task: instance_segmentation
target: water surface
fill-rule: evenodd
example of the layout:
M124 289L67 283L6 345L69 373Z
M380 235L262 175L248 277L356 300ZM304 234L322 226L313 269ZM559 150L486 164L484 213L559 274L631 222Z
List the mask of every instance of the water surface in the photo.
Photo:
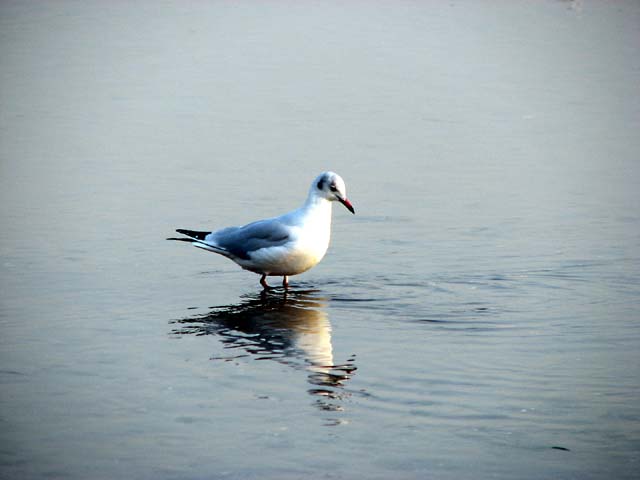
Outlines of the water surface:
M640 77L640 9L635 2L456 2L203 3L3 2L0 8L0 327L0 478L289 479L297 478L582 479L635 478L640 467L640 208L639 185ZM261 294L256 276L215 255L163 240L177 228L217 228L278 214L301 204L313 177L329 168L343 175L358 215L335 208L332 245L321 265L292 280L292 291Z

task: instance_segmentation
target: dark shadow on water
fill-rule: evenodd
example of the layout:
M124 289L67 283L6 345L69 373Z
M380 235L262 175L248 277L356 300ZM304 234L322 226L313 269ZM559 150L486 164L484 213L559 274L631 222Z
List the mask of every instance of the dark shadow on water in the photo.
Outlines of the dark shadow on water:
M307 392L316 399L316 406L322 410L334 412L343 410L343 400L350 395L343 387L356 371L355 354L339 365L334 362L331 338L331 326L326 310L327 300L316 290L295 290L285 291L280 290L247 295L237 304L211 307L207 313L185 317L171 322L175 327L172 331L172 335L215 335L221 342L230 355L211 357L213 361L237 361L242 358L257 360L272 360L307 372L310 386ZM326 425L338 425L339 421L332 418Z

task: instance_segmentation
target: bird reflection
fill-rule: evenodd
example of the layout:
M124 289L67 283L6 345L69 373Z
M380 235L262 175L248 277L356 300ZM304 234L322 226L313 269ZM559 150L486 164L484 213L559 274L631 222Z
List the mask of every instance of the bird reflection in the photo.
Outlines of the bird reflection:
M345 384L356 371L355 356L351 356L343 363L335 365L331 340L331 326L325 310L327 301L314 290L290 290L283 294L263 293L246 297L240 304L212 307L208 313L173 321L180 326L173 330L172 334L217 335L225 348L234 352L230 355L211 358L214 360L232 361L244 357L252 357L256 360L273 360L308 371L308 381L313 387L307 391L316 399L317 408L327 411L343 411L342 401L348 394L344 389ZM341 423L333 419L329 424Z

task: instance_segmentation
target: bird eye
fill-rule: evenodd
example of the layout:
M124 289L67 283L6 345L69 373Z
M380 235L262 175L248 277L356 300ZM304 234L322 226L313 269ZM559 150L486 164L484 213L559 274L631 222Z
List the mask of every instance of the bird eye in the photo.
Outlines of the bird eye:
M331 184L330 186L330 190L334 192L338 191L337 190L337 188L335 184Z

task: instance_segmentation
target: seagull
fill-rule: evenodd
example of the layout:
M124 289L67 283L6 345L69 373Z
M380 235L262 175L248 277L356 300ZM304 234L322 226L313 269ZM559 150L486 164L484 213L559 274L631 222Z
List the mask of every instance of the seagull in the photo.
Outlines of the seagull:
M260 283L265 290L271 289L266 280L267 276L283 276L282 286L287 289L289 284L288 277L305 272L320 262L324 256L329 245L331 228L332 202L338 201L354 214L354 208L346 196L346 189L344 181L338 174L328 171L320 174L312 183L305 203L299 208L281 216L260 220L241 226L228 227L215 231L199 231L183 229L175 230L186 237L166 239L190 242L195 247L225 256L243 268L261 275Z

